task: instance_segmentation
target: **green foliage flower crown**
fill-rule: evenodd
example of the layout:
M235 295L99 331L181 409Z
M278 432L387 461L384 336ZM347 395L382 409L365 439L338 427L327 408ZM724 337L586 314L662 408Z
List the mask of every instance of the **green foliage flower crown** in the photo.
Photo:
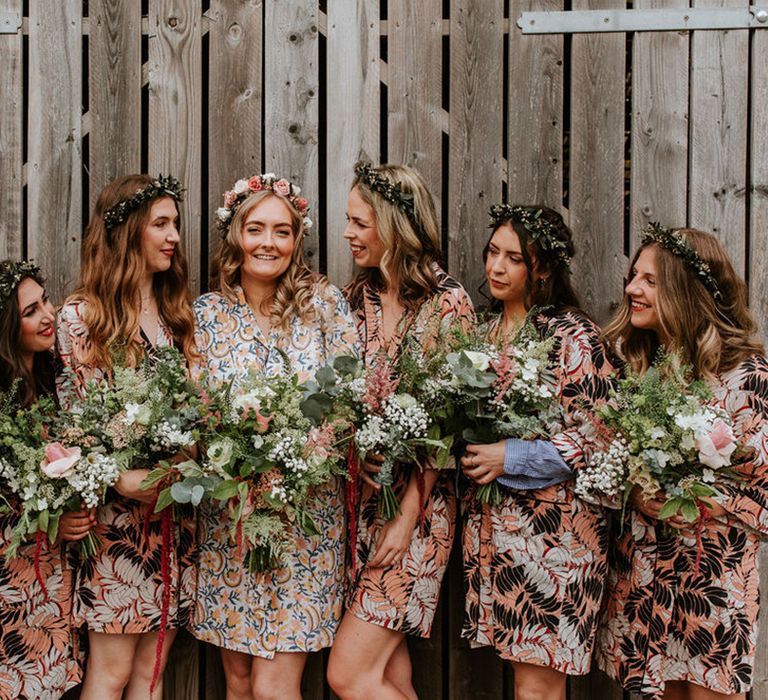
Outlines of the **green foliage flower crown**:
M687 241L684 234L678 230L674 230L663 226L657 222L650 222L644 230L642 236L642 245L656 243L680 258L683 262L699 279L715 300L721 300L722 296L717 283L712 275L710 266L696 252Z
M541 208L520 205L496 204L489 208L490 228L495 229L511 220L522 225L527 232L531 240L537 244L544 257L551 259L555 263L568 267L571 261L571 257L568 251L568 245L559 234L561 226L547 218Z
M169 196L178 201L182 201L185 189L179 180L172 176L158 175L150 184L137 190L133 196L120 202L108 210L104 216L104 224L107 231L114 229L119 224L124 222L130 213L150 201L162 196Z
M355 166L355 174L358 180L371 190L376 192L406 215L414 226L418 229L419 225L415 218L414 201L414 194L403 192L399 186L377 171L371 164L360 161Z
M18 286L23 279L30 277L42 285L43 279L40 270L32 261L17 261L5 260L0 263L0 312L4 309L6 305L13 296Z

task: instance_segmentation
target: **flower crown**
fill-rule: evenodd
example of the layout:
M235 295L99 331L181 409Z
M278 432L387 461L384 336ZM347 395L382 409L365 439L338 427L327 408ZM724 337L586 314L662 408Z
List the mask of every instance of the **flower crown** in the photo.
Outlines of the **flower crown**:
M22 280L26 278L32 278L37 282L42 284L43 280L40 269L31 261L17 261L5 260L0 263L0 310L4 309L6 305L13 296L16 289Z
M309 210L309 203L305 198L300 197L301 189L285 178L279 178L273 173L265 173L258 175L254 175L248 179L240 179L234 184L232 189L224 193L224 206L217 209L216 214L219 229L222 235L226 235L233 216L244 200L252 194L265 190L269 190L288 199L297 210L303 221L303 230L306 236L314 223L307 215Z
M177 178L169 176L158 175L151 183L142 188L138 189L132 197L121 201L106 212L103 219L106 230L109 231L126 220L129 214L151 200L163 196L170 196L177 201L182 201L185 189Z
M495 229L511 220L520 223L527 231L531 240L535 242L546 256L552 258L559 264L568 267L571 261L567 243L558 234L559 225L543 216L544 212L541 208L521 205L497 204L489 208L490 228Z
M414 226L418 229L419 225L415 217L413 194L404 192L399 186L380 173L369 163L361 161L355 165L354 171L358 181L363 183L371 190L376 192L406 215Z
M688 242L682 232L665 227L657 222L651 222L645 228L642 235L642 244L656 243L680 258L689 269L694 272L702 283L711 294L715 300L722 300L722 294L715 279L712 275L710 265L703 260Z

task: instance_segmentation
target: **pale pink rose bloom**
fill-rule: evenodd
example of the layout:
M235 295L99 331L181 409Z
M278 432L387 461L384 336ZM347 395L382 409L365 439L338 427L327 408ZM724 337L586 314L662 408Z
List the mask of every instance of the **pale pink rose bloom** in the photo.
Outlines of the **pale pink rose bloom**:
M248 186L251 191L256 192L262 190L262 184L260 176L252 176L248 181Z
M231 208L238 200L238 196L236 192L232 191L227 191L224 195L224 203L227 208Z
M714 421L710 432L699 437L696 441L696 446L699 453L699 461L706 466L716 469L726 466L730 463L730 457L737 445L731 426L719 418Z
M263 416L260 412L257 415L257 429L260 433L264 433L268 430L271 420L272 416Z
M291 188L289 181L283 178L274 183L273 190L278 194L284 196L289 196Z
M74 465L81 459L81 449L78 447L66 448L58 442L46 444L45 451L45 457L40 466L44 474L50 478L63 478L69 475L73 471Z

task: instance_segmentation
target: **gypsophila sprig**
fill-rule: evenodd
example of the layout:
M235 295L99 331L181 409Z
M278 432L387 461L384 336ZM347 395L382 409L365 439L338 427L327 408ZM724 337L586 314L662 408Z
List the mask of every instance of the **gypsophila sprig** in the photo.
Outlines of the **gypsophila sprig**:
M690 369L681 364L675 356L660 353L653 365L643 376L630 371L612 392L610 401L597 409L598 433L602 435L605 447L590 458L589 464L577 472L576 493L584 497L627 498L634 487L638 487L646 499L656 498L659 491L665 492L666 501L659 514L662 520L681 514L685 521L694 522L700 519L703 498L718 495L717 482L736 478L729 466L737 447L730 417L721 409L711 405L712 393L703 381L690 381Z

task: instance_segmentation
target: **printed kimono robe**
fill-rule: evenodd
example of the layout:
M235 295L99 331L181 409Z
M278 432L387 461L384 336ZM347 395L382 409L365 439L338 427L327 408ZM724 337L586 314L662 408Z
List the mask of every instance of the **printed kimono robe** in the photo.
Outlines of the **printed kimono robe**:
M587 504L574 496L573 479L544 488L528 491L500 487L504 499L497 507L482 503L474 497L475 487L470 487L463 500L464 512L463 554L466 595L463 635L474 646L492 646L502 659L548 667L567 674L587 674L589 669L606 574L607 525L601 508ZM542 335L552 334L556 341L550 357L564 414L562 428L549 439L573 472L589 460L592 428L588 414L594 405L607 399L613 373L597 328L585 318L573 312L553 317L539 316L535 322Z
M453 470L445 470L439 477L427 499L424 509L424 526L421 532L419 523L415 526L409 549L400 562L385 568L370 568L366 565L384 522L377 514L378 496L370 486L362 483L357 524L357 576L351 587L347 608L360 619L410 635L429 637L438 601L439 591L450 553L455 529L456 503ZM456 327L466 332L474 326L475 316L471 301L462 286L438 268L438 290L414 313L406 313L388 344L384 343L381 301L378 292L365 288L363 307L357 310L361 336L365 338L365 360L367 366L373 366L383 355L394 361L407 336L416 341L424 351L441 346L448 340L450 331ZM401 500L414 465L403 465L394 471L393 490Z
M759 603L759 538L768 535L768 364L763 357L753 356L713 382L714 403L730 414L739 443L755 450L753 457L736 468L743 481L720 487L724 494L715 498L727 512L726 517L708 520L701 533L700 563L696 571L697 539L695 532L677 535L632 508L619 536L609 574L608 596L596 654L598 666L627 689L654 699L662 698L666 681L686 681L725 694L745 693L752 685Z
M15 557L9 558L0 555L0 700L57 700L70 688L80 682L81 671L77 656L77 641L71 623L72 573L62 554L63 546L44 544L39 555L40 572L47 591L47 597L38 583L34 569L35 543L28 543L19 547ZM9 542L15 519L11 514L0 517L0 551L4 551Z
M74 592L74 621L77 626L86 625L89 630L102 633L129 634L160 631L163 585L161 571L162 535L160 518L151 514L151 505L123 497L115 493L109 502L98 509L98 524L94 531L103 544L96 554L78 563L75 573ZM102 369L84 364L89 342L85 321L85 303L69 302L60 309L57 322L58 346L62 361L68 370L59 376L56 386L61 406L66 409L85 391L86 382L105 378ZM171 588L168 628L181 628L187 625L194 599L194 554L195 524L193 518L184 518L173 526L170 559L170 574ZM171 345L173 341L169 331L161 324L156 341L157 346ZM147 538L143 521L150 517Z
M306 507L323 536L309 537L295 525L295 549L290 553L284 567L265 573L247 571L231 537L232 522L227 509L212 503L200 508L197 602L193 634L201 640L229 649L269 659L277 652L312 652L332 645L341 616L343 602L345 525L342 480L335 478L322 487L317 487ZM216 293L205 294L196 300L197 346L210 382L219 383L245 376L252 367L269 376L297 373L302 381L312 378L315 372L341 354L359 356L360 345L354 320L339 290L325 282L318 283L312 303L318 319L308 323L295 316L288 333L273 328L268 337L263 334L241 288L236 288L237 300L231 301ZM286 354L290 363L287 367L281 353Z

